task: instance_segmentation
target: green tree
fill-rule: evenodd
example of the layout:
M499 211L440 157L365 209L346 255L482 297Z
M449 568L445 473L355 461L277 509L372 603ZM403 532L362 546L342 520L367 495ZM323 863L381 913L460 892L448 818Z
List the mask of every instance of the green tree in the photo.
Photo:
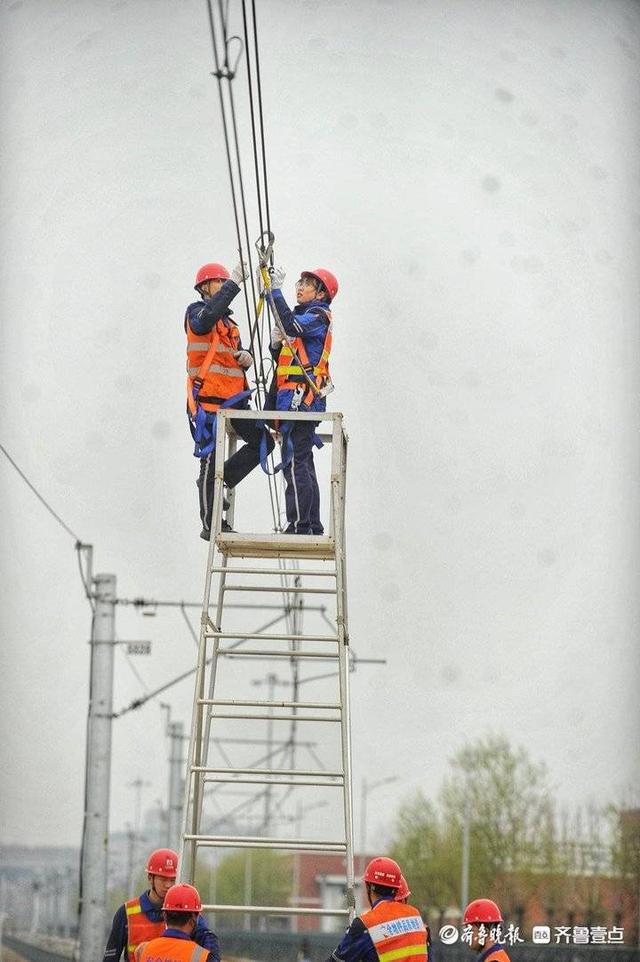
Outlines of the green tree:
M544 765L532 763L524 749L513 749L505 737L491 736L462 748L450 761L451 772L445 780L436 806L420 794L402 807L395 826L392 852L403 867L416 900L421 908L438 911L459 905L461 894L463 831L466 819L469 824L470 850L469 897L492 896L502 903L503 910L513 913L540 883L540 875L553 851L555 819Z
M504 736L489 736L461 749L451 760L452 774L445 780L441 794L441 803L444 821L452 838L461 840L464 821L468 817L470 825L470 898L493 894L505 903L502 909L513 911L531 893L544 866L545 845L551 817L550 793L544 764L534 764L523 748L513 749ZM509 887L499 884L508 875ZM461 841L459 866L461 871Z
M391 850L392 855L400 864L412 890L411 902L426 912L436 909L441 912L448 906L457 904L459 884L459 865L456 846L433 805L421 792L401 807L396 822L394 840Z

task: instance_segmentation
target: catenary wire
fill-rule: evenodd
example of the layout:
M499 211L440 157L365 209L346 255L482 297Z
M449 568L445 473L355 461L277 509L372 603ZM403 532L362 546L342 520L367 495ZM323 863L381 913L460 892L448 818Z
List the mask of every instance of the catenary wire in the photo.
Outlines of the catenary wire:
M64 521L50 505L33 484L11 456L5 447L0 443L0 449L16 471L47 510L67 533L73 537L76 543L82 543L82 541Z

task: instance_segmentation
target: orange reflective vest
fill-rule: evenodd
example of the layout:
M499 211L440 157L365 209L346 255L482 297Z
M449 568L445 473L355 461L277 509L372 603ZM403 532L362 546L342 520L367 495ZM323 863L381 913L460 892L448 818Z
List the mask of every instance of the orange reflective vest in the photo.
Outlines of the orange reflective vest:
M315 366L310 364L303 337L290 338L283 343L278 358L276 376L277 390L296 390L302 384L307 385L308 389L302 399L302 403L307 404L315 397L330 380L329 365L329 359L332 343L332 325L331 312L327 310L326 315L329 321L320 358ZM316 386L315 392L309 384L309 380ZM301 367L295 359L295 354L299 360Z
M244 372L233 355L240 349L239 329L235 324L219 319L208 334L195 334L185 318L185 327L187 335L187 396L189 408L192 412L195 408L193 393L194 383L201 382L197 401L205 411L216 411L225 400L246 389L246 380Z
M152 922L142 910L139 897L125 902L125 910L127 922L127 954L131 960L137 946L141 943L159 937L166 928L164 921Z
M161 936L138 946L135 952L135 962L205 962L210 952L190 939L182 939L169 936Z
M410 905L385 899L377 903L372 909L361 916L361 920L369 933L380 962L403 962L407 960L414 962L427 962L426 927L417 909Z

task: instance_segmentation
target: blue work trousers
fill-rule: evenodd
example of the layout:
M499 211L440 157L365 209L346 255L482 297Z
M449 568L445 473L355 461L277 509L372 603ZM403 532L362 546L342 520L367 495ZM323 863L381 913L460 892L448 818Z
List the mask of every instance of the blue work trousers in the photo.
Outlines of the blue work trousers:
M313 456L313 437L317 426L315 422L299 422L294 424L291 433L293 455L290 464L284 469L286 514L288 523L287 533L323 535L324 531L320 518L320 497Z
M258 427L255 420L232 419L231 424L236 434L246 442L224 464L224 481L228 488L233 488L243 480L260 462L260 442L265 429ZM210 531L211 525L215 476L215 447L209 455L201 459L198 481L200 515L203 529ZM274 449L274 440L267 431L266 438L267 450L269 454Z

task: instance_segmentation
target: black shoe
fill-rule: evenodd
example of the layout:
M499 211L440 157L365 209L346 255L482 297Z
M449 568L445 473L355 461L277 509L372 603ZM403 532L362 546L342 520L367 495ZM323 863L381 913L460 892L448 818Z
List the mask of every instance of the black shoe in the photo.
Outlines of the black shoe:
M222 533L236 533L235 531L229 524L225 519L222 519L221 528ZM208 542L210 541L210 535L211 533L209 529L203 527L200 533L200 538Z

